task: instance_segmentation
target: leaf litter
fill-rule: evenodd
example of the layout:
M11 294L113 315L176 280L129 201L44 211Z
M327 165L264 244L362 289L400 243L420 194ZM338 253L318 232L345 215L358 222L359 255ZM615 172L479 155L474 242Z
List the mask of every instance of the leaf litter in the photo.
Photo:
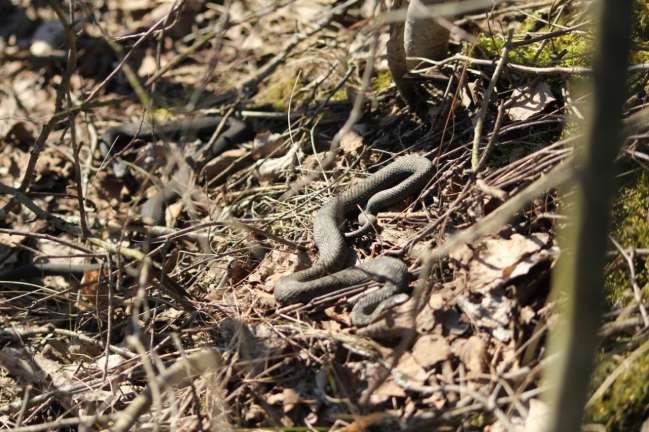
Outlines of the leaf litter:
M387 28L378 36L377 58L360 121L342 137L333 167L323 167L332 140L350 114L354 96L363 88L362 73L371 57L371 3L231 1L224 4L187 1L181 5L147 1L98 3L94 12L77 5L75 27L79 67L65 83L65 64L60 56L60 18L51 9L26 2L0 3L15 25L1 29L0 184L19 189L25 175L31 175L26 195L0 191L3 210L14 196L22 205L1 214L0 273L33 261L103 263L104 271L90 270L77 277L38 277L4 283L0 304L0 420L11 427L77 419L110 425L168 369L207 347L217 349L224 362L196 381L191 393L181 386L164 388L165 397L134 420L136 427L171 425L185 429L210 428L304 427L363 431L374 425L407 430L477 424L485 430L536 430L548 411L538 399L539 369L544 347L530 343L543 335L552 309L545 287L558 253L548 215L558 211L552 193L498 233L457 249L436 265L419 311L413 298L389 311L365 330L350 327L348 300L367 286L294 307L278 308L271 293L277 279L318 259L312 240L312 218L321 204L399 153L424 153L439 167L425 190L417 197L378 214L380 230L352 242L361 257L399 253L416 275L421 269L416 257L493 210L494 198L467 175L474 121L493 67L453 60L420 74L426 91L439 97L447 117L431 128L418 121L401 101L393 84L379 85L388 73L386 57ZM96 142L109 125L145 119L152 113L141 108L148 99L133 89L129 69L144 87L162 120L195 112L241 116L254 125L255 139L225 151L194 174L181 199L167 208L165 226L147 227L140 222L138 206L171 178L188 147L165 137L151 144L137 139L118 155L134 167L126 179L115 175L111 157L100 154ZM484 130L495 145L479 178L511 195L569 156L569 147L557 145L566 109L554 83L512 71L506 79L511 92L502 92L489 105L487 124L495 125L498 105L505 104L507 118L499 131ZM187 312L161 288L167 278L189 295L195 311ZM479 13L474 22L486 29L490 19L521 23L497 5L495 18ZM76 231L61 231L52 219L79 227L85 217L93 243ZM543 5L514 2L526 13L557 14ZM33 150L49 119L58 114L39 154ZM290 197L284 195L293 183L315 173L315 178ZM437 90L427 77L441 74L454 80ZM59 115L64 106L87 102L75 116ZM455 34L449 56L469 48ZM26 200L45 211L48 220L28 209ZM398 345L414 328L412 343L404 349ZM81 150L75 159L72 132ZM317 24L337 8L326 25ZM33 173L27 173L30 160L37 162ZM165 274L156 278L157 262Z

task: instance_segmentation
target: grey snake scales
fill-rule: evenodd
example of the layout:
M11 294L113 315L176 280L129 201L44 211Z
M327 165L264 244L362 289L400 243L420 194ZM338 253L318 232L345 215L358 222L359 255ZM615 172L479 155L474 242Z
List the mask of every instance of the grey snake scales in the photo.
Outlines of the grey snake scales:
M326 202L316 215L314 222L314 239L320 255L319 260L311 267L281 278L275 285L274 294L277 301L281 304L306 303L316 297L371 280L383 282L383 286L378 290L361 297L354 306L351 313L352 324L359 326L368 325L385 309L395 303L395 296L407 288L409 277L407 266L399 259L384 256L375 258L354 266L355 254L345 241L345 236L340 229L346 214L360 207L365 210L358 216L363 228L357 232L366 230L379 210L391 206L420 191L426 184L432 173L432 163L424 157L416 155L407 155L399 158Z
M420 191L426 184L432 173L432 163L418 154L401 157L326 202L316 215L314 222L314 239L320 254L319 260L309 268L281 278L274 287L275 298L280 304L305 303L316 297L371 280L382 282L381 288L360 298L352 309L351 317L353 325L362 326L371 323L385 309L397 303L398 294L407 288L409 277L407 266L399 259L383 256L355 265L356 255L344 240L349 234L343 234L340 229L347 214L361 207L363 211L359 215L360 228L350 235L357 235L366 231L374 224L376 212L395 204ZM190 132L199 133L212 130L221 122L221 117L211 117L160 125L155 129L150 126L134 124L125 124L108 130L100 141L105 156L111 153L110 148L119 141L130 140L137 136L146 140L162 135L177 136ZM152 198L143 204L142 213L157 222L161 221L165 203L179 195L176 183L183 184L189 176L188 172L176 172L170 182ZM223 151L226 147L250 134L250 129L240 121L229 118L224 132L203 154L208 160ZM57 274L81 271L70 266L51 268L46 264L41 267L17 269L31 273ZM116 159L114 166L119 172L120 159Z

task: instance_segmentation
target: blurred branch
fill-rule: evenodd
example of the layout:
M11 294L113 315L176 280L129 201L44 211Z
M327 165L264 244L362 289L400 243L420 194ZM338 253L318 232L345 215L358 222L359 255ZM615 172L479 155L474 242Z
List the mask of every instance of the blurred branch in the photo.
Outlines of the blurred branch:
M116 432L129 430L135 423L142 414L146 412L151 405L152 401L152 388L156 388L164 390L172 386L183 386L190 385L194 379L205 374L210 371L215 371L223 365L223 360L221 354L215 349L205 349L180 359L160 375L150 382L146 390L137 397L122 411L115 416L116 420L111 430Z
M562 234L562 253L553 282L552 290L554 298L561 299L562 313L560 323L551 335L550 352L560 352L558 364L547 371L546 376L552 387L547 399L551 408L549 431L573 431L580 430L597 341L597 331L601 320L603 289L603 266L605 262L610 205L614 189L614 162L623 142L621 116L625 93L632 15L632 0L601 0L594 3L598 27L593 64L593 105L587 115L586 131L582 145L578 147L575 156L577 175L574 193L570 197L573 204L569 206L571 224Z

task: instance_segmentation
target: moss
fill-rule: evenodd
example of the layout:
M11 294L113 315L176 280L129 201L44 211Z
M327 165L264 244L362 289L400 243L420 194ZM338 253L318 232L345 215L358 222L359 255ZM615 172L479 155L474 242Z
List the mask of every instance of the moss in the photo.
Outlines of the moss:
M635 12L633 29L633 33L634 39L638 39L641 41L646 41L649 37L649 1L645 0L638 0L634 2L635 6Z
M293 94L293 107L300 102L296 94L293 93L296 86L296 77L291 77L289 78L275 81L267 87L260 90L255 100L258 105L270 105L279 110L287 110L292 93Z
M632 38L634 45L634 49L631 53L631 57L630 59L633 64L645 63L649 63L649 46L646 41L649 40L649 0L639 0L634 2L635 8L634 23L632 33ZM649 92L649 82L644 87L645 92ZM640 79L644 80L644 75L638 75Z
M493 418L484 414L480 414L472 416L464 421L463 424L464 427L482 429L493 422L495 420Z
M171 120L173 118L173 114L166 108L160 107L150 112L151 118L155 120L156 122L161 123Z
M393 81L392 82L392 77L389 71L385 70L386 71L379 71L376 75L372 80L371 85L372 90L376 92L380 92L388 88L392 85Z
M612 236L625 248L646 248L649 243L649 174L644 172L622 187L614 204L612 213L613 221ZM629 296L624 294L631 290L626 262L618 258L606 275L606 291L607 299L611 306L624 306L629 300ZM637 282L645 296L649 295L649 257L636 257L635 264Z
M649 353L645 353L617 378L604 395L587 410L587 421L605 424L608 431L638 430L644 418L649 401ZM635 247L646 247L649 243L649 173L643 172L628 181L621 188L613 205L612 214L613 222L611 234L624 248ZM623 307L633 299L628 295L631 290L627 265L624 260L617 258L612 263L605 276L605 294L610 307ZM622 360L619 355L601 353L591 382L593 391L614 371L618 368ZM645 296L649 295L649 257L636 257L635 265L637 281ZM623 348L628 341L624 338L610 342Z
M511 49L508 61L517 64L538 67L563 66L567 67L580 66L587 66L590 61L590 49L592 45L592 36L572 33L550 39L545 42L538 42ZM505 43L505 39L496 35L480 35L479 40L479 46L487 58L494 58L500 55ZM541 31L549 31L547 28Z
M331 97L330 101L345 101L348 99L348 95L346 90L345 88L341 88L336 91L336 93Z
M605 424L608 431L616 431L639 430L639 425L643 422L649 400L649 353L646 353L631 364L629 368L620 374L602 398L594 402L588 409L586 415L589 421L597 423ZM605 379L619 367L620 362L615 360L611 354L601 358L593 376L593 391L597 388Z

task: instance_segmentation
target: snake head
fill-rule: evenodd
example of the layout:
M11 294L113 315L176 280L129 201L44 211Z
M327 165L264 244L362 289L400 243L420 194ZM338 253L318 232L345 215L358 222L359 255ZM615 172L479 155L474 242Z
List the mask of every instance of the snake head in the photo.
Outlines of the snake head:
M353 231L345 233L344 236L347 238L352 238L366 233L370 231L370 229L378 230L377 223L377 218L375 215L365 212L361 212L358 216L358 220L360 227Z

